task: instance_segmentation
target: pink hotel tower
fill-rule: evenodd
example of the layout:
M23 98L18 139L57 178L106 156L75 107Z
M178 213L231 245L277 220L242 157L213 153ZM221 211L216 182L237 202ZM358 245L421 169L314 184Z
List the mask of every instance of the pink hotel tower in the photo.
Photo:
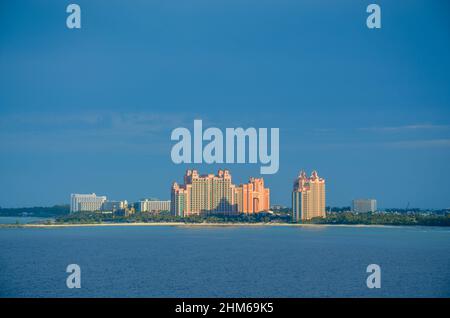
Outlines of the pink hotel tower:
M184 185L180 185L174 182L171 191L171 211L174 215L185 216L213 213L235 214L242 213L248 214L261 212L269 210L270 202L270 190L264 187L264 182L263 178L250 178L248 183L238 186L232 185L231 175L228 170L219 170L217 175L212 174L204 175L199 175L197 170L187 170L184 179Z

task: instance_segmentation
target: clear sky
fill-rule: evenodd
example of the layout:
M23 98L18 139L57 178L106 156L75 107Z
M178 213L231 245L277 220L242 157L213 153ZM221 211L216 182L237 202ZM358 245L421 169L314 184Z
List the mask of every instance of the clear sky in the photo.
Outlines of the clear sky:
M317 170L327 183L327 206L348 206L353 198L365 197L376 198L380 207L399 207L450 208L450 6L448 1L361 1L178 0L142 1L50 1L1 1L0 10L0 207L13 207L69 203L69 194L94 192L116 199L136 200L145 197L169 198L172 181L181 182L185 169L193 167L204 173L216 172L218 165L174 165L170 157L170 132L181 125L192 129L194 119L202 119L205 127L280 127L280 171L264 178L271 191L272 203L289 204L293 180L300 169ZM249 176L259 176L259 165L235 165L221 166L230 169L235 183L245 182ZM382 10L382 29L370 31L366 26L366 6L371 3L379 3ZM81 5L82 27L79 31L66 28L66 6L71 2Z

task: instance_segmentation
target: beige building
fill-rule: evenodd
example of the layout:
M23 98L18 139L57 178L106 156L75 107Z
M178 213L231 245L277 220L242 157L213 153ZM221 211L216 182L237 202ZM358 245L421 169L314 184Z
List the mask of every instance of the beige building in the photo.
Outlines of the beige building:
M102 205L102 211L107 211L114 212L118 210L122 210L127 208L128 206L128 202L125 200L121 201L105 201Z
M309 220L315 217L326 217L325 208L325 180L319 177L316 171L313 171L310 177L307 177L305 172L301 171L294 183L294 186L292 194L292 202L293 222L299 222L305 220Z
M139 212L149 212L158 213L164 211L170 211L170 205L171 201L169 200L153 200L145 199L138 202L138 208Z

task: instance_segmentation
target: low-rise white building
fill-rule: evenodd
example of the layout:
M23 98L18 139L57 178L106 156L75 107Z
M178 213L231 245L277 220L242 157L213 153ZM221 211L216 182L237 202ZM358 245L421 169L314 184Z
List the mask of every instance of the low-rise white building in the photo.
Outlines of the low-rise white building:
M75 212L86 211L100 211L102 208L104 202L108 200L106 196L98 196L94 193L90 194L71 194L70 211L71 213Z

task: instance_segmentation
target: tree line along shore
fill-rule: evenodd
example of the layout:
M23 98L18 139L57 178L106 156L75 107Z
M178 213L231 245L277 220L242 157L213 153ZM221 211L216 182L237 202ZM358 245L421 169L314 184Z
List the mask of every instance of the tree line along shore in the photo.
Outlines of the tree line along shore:
M0 217L9 216L15 217L22 216L40 217L48 219L36 222L44 225L85 224L117 224L122 223L127 224L132 223L147 224L151 223L160 224L167 224L171 223L184 224L277 224L293 224L290 210L286 208L267 213L228 215L218 214L200 215L185 217L174 216L168 211L158 213L140 212L127 216L110 213L88 212L69 213L69 205L57 205L52 207L15 208L11 209L0 208ZM345 208L327 208L327 218L314 218L301 224L330 224L367 225L410 225L433 226L450 226L450 210L438 210L426 211L418 209L404 210L397 210L393 209L381 212L369 213L354 213Z

